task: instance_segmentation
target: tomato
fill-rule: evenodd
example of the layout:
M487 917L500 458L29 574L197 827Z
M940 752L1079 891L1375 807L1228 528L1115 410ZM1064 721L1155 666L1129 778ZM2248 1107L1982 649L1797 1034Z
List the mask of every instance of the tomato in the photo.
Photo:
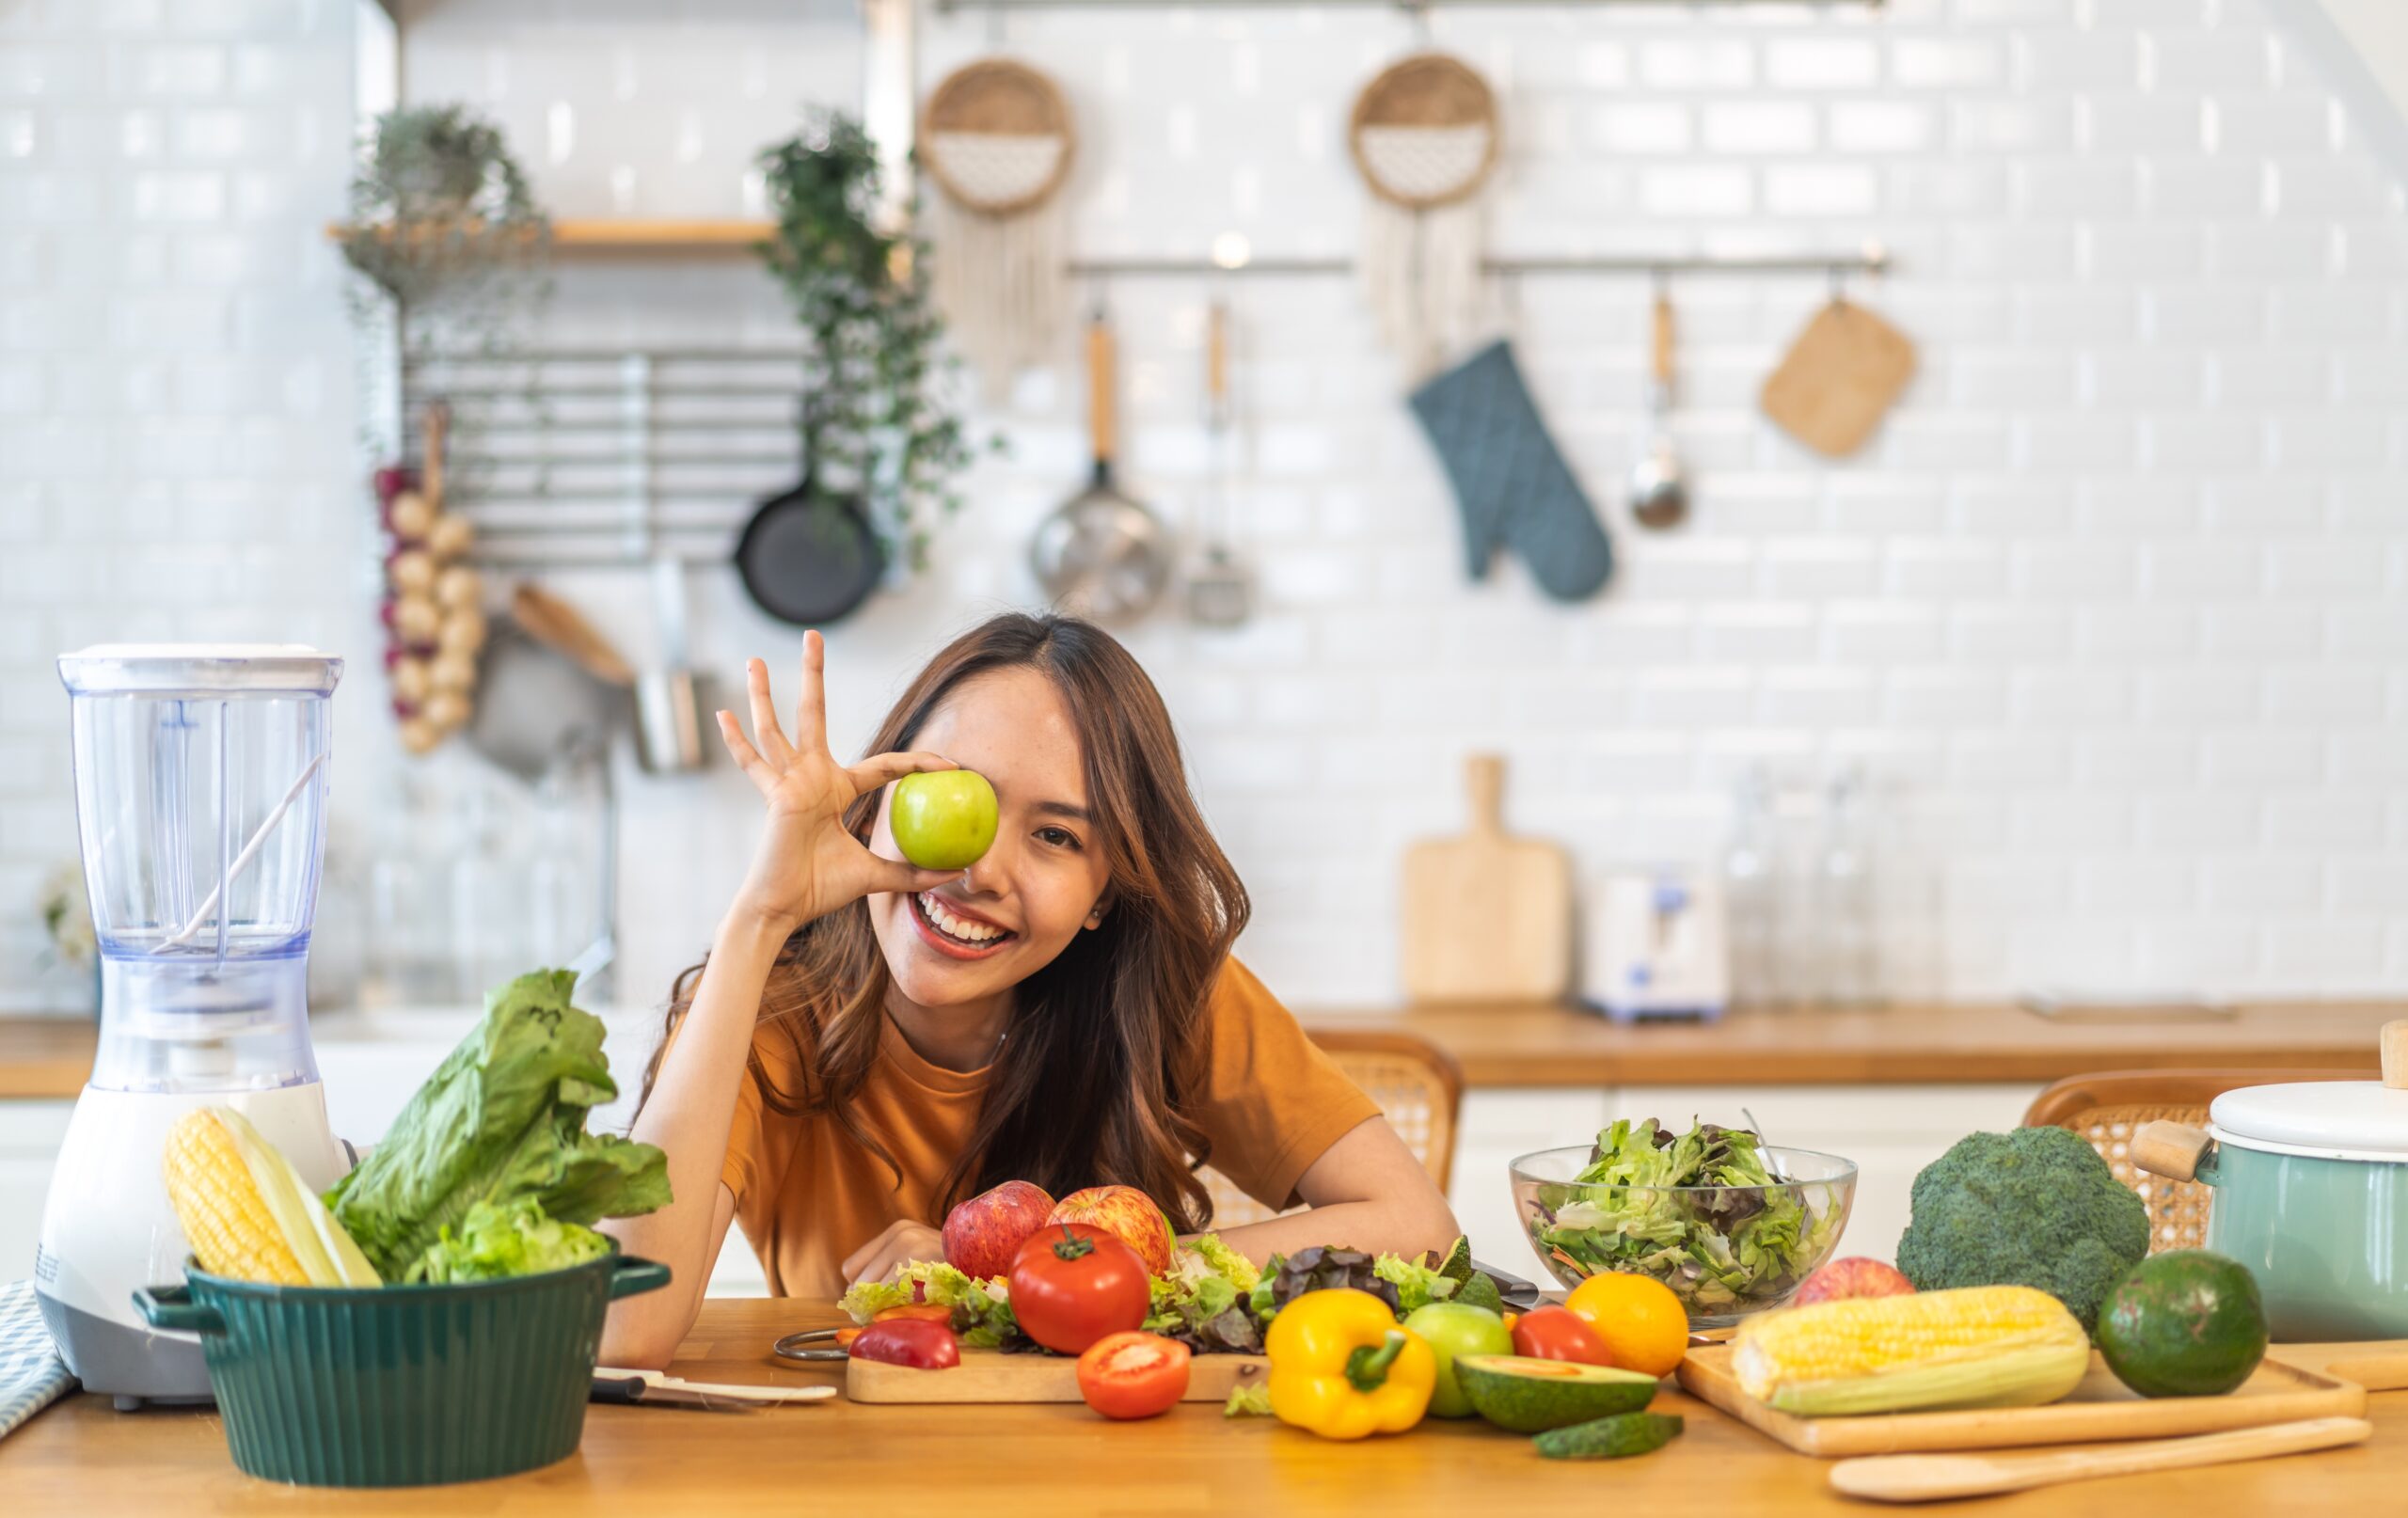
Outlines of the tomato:
M1606 1342L1584 1320L1562 1306L1545 1306L1520 1316L1512 1331L1514 1353L1522 1356L1610 1367L1614 1362Z
M874 1322L858 1333L848 1347L850 1357L912 1368L942 1369L958 1366L960 1358L958 1341L948 1326L923 1319L901 1319Z
M1177 1341L1140 1331L1114 1333L1097 1341L1079 1355L1076 1373L1081 1393L1088 1407L1110 1419L1134 1419L1153 1416L1165 1412L1183 1399L1190 1381L1190 1349Z
M879 1322L897 1320L915 1320L949 1324L952 1317L952 1307L922 1302L915 1303L893 1306L879 1310L874 1315L873 1320Z
M1063 1354L1080 1354L1107 1335L1138 1329L1149 1309L1151 1287L1144 1264L1129 1246L1109 1233L1076 1224L1056 1224L1028 1238L1017 1254L1009 1276L1009 1301L1018 1324L1039 1345Z

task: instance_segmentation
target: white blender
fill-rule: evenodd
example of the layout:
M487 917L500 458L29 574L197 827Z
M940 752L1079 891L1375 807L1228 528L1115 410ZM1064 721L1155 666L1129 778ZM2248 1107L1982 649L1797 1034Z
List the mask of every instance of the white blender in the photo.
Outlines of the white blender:
M148 1328L131 1305L136 1288L181 1280L187 1247L160 1176L166 1133L196 1106L222 1104L243 1112L315 1188L329 1186L346 1169L346 1150L331 1134L306 1019L306 963L322 861L332 695L342 661L293 645L105 645L58 658L71 707L73 766L82 854L102 966L101 1029L93 1070L72 1114L51 1185L35 1267L40 1307L67 1365L89 1391L114 1396L120 1410L150 1401L208 1400L211 1392L197 1338Z

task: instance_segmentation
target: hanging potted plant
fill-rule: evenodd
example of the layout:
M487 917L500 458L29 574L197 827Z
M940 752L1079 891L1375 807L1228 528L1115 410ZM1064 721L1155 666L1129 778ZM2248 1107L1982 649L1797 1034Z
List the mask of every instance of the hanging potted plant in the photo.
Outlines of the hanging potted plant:
M805 394L800 421L805 473L800 488L765 507L738 557L757 599L775 615L788 616L754 581L763 521L780 509L789 514L788 544L826 546L844 537L843 514L857 513L868 525L879 558L924 568L934 524L960 504L952 482L971 457L962 424L943 386L953 365L941 353L943 325L931 296L927 245L908 231L881 231L873 213L881 189L876 146L856 121L832 112L811 119L800 134L764 150L759 159L776 229L757 250L789 300L805 339Z
M417 310L489 303L503 286L539 270L548 250L549 228L498 128L459 104L402 107L376 119L350 188L351 216L339 234L346 261L407 315Z

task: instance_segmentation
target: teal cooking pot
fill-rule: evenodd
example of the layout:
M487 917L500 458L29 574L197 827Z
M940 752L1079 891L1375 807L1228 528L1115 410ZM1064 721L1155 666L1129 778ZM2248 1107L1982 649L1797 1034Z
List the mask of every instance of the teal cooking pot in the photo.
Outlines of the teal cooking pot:
M2213 1188L2205 1246L2244 1264L2257 1278L2273 1340L2298 1342L2408 1338L2408 1020L2384 1028L2385 1081L2285 1083L2238 1089L2213 1099L2208 1130L2166 1122L2148 1123L2134 1133L2128 1154L2137 1166L2175 1180L2194 1179Z

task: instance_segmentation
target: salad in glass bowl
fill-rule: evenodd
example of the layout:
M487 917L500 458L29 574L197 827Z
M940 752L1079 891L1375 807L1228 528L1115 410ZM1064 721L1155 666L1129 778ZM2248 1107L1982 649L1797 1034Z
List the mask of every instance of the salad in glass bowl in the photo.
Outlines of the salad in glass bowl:
M1833 1254L1852 1204L1858 1171L1853 1162L1812 1151L1765 1146L1752 1131L1699 1123L1677 1136L1652 1120L1617 1120L1592 1145L1537 1151L1511 1162L1515 1207L1544 1264L1568 1289L1599 1273L1628 1272L1660 1280L1682 1299L1693 1327L1721 1326L1787 1302L1809 1273Z

